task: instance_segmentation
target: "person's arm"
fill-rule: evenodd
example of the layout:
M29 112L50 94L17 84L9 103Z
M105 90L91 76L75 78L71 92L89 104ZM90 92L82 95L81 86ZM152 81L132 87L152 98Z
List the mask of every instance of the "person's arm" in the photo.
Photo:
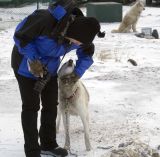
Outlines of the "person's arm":
M92 43L91 45L84 47L82 47L77 50L77 54L78 60L76 62L76 66L74 71L79 77L83 77L82 76L85 72L93 63L93 59L92 57L94 53L94 46Z
M17 27L14 36L15 43L19 50L19 54L20 53L27 59L28 67L29 71L35 76L42 76L43 70L43 66L39 60L40 58L37 48L37 46L35 42L37 38L41 36L46 36L44 35L48 34L48 29L50 28L49 24L52 25L57 22L54 19L54 17L52 18L49 12L43 11L43 10L41 11L36 11L21 22Z

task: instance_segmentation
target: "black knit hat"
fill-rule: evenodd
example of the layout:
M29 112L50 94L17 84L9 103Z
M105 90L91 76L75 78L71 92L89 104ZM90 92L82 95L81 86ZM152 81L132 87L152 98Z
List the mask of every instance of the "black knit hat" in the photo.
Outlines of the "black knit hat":
M67 31L66 36L77 40L83 43L83 44L87 44L92 43L92 42L95 37L97 33L100 33L100 25L96 18L90 17L78 17L76 18L75 18L74 22L70 25Z

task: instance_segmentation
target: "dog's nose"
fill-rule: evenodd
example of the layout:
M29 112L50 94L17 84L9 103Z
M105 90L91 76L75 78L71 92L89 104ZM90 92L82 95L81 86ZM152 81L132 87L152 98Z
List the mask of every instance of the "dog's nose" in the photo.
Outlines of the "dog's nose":
M68 66L72 66L73 64L73 60L71 58L68 62Z

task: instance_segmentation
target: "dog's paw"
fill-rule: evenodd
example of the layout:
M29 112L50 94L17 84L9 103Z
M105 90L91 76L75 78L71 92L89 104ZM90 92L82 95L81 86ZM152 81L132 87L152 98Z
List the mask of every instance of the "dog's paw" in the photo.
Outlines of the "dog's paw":
M91 151L91 148L87 148L89 149L86 149L86 151Z

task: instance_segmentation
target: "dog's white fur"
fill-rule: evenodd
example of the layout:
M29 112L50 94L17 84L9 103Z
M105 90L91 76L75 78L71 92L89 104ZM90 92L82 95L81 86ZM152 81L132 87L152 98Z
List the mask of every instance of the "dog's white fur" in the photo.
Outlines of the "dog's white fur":
M143 2L139 0L130 8L130 9L126 14L123 19L117 30L113 30L110 32L115 33L129 33L131 30L132 28L133 32L134 32L138 31L136 29L136 25L139 18L142 12L145 8L144 7L144 2Z
M87 151L91 150L91 146L89 138L89 116L88 109L89 95L87 90L83 83L79 79L76 83L74 82L66 82L61 80L61 78L67 74L69 76L68 74L72 73L72 72L74 69L74 63L70 64L70 67L69 64L70 61L69 61L64 64L63 64L58 73L59 91L59 107L57 121L57 131L59 131L59 128L61 116L62 114L65 133L65 145L64 147L68 150L70 150L70 145L69 126L69 116L72 115L76 115L80 116L81 119L84 127L84 134L86 149Z

